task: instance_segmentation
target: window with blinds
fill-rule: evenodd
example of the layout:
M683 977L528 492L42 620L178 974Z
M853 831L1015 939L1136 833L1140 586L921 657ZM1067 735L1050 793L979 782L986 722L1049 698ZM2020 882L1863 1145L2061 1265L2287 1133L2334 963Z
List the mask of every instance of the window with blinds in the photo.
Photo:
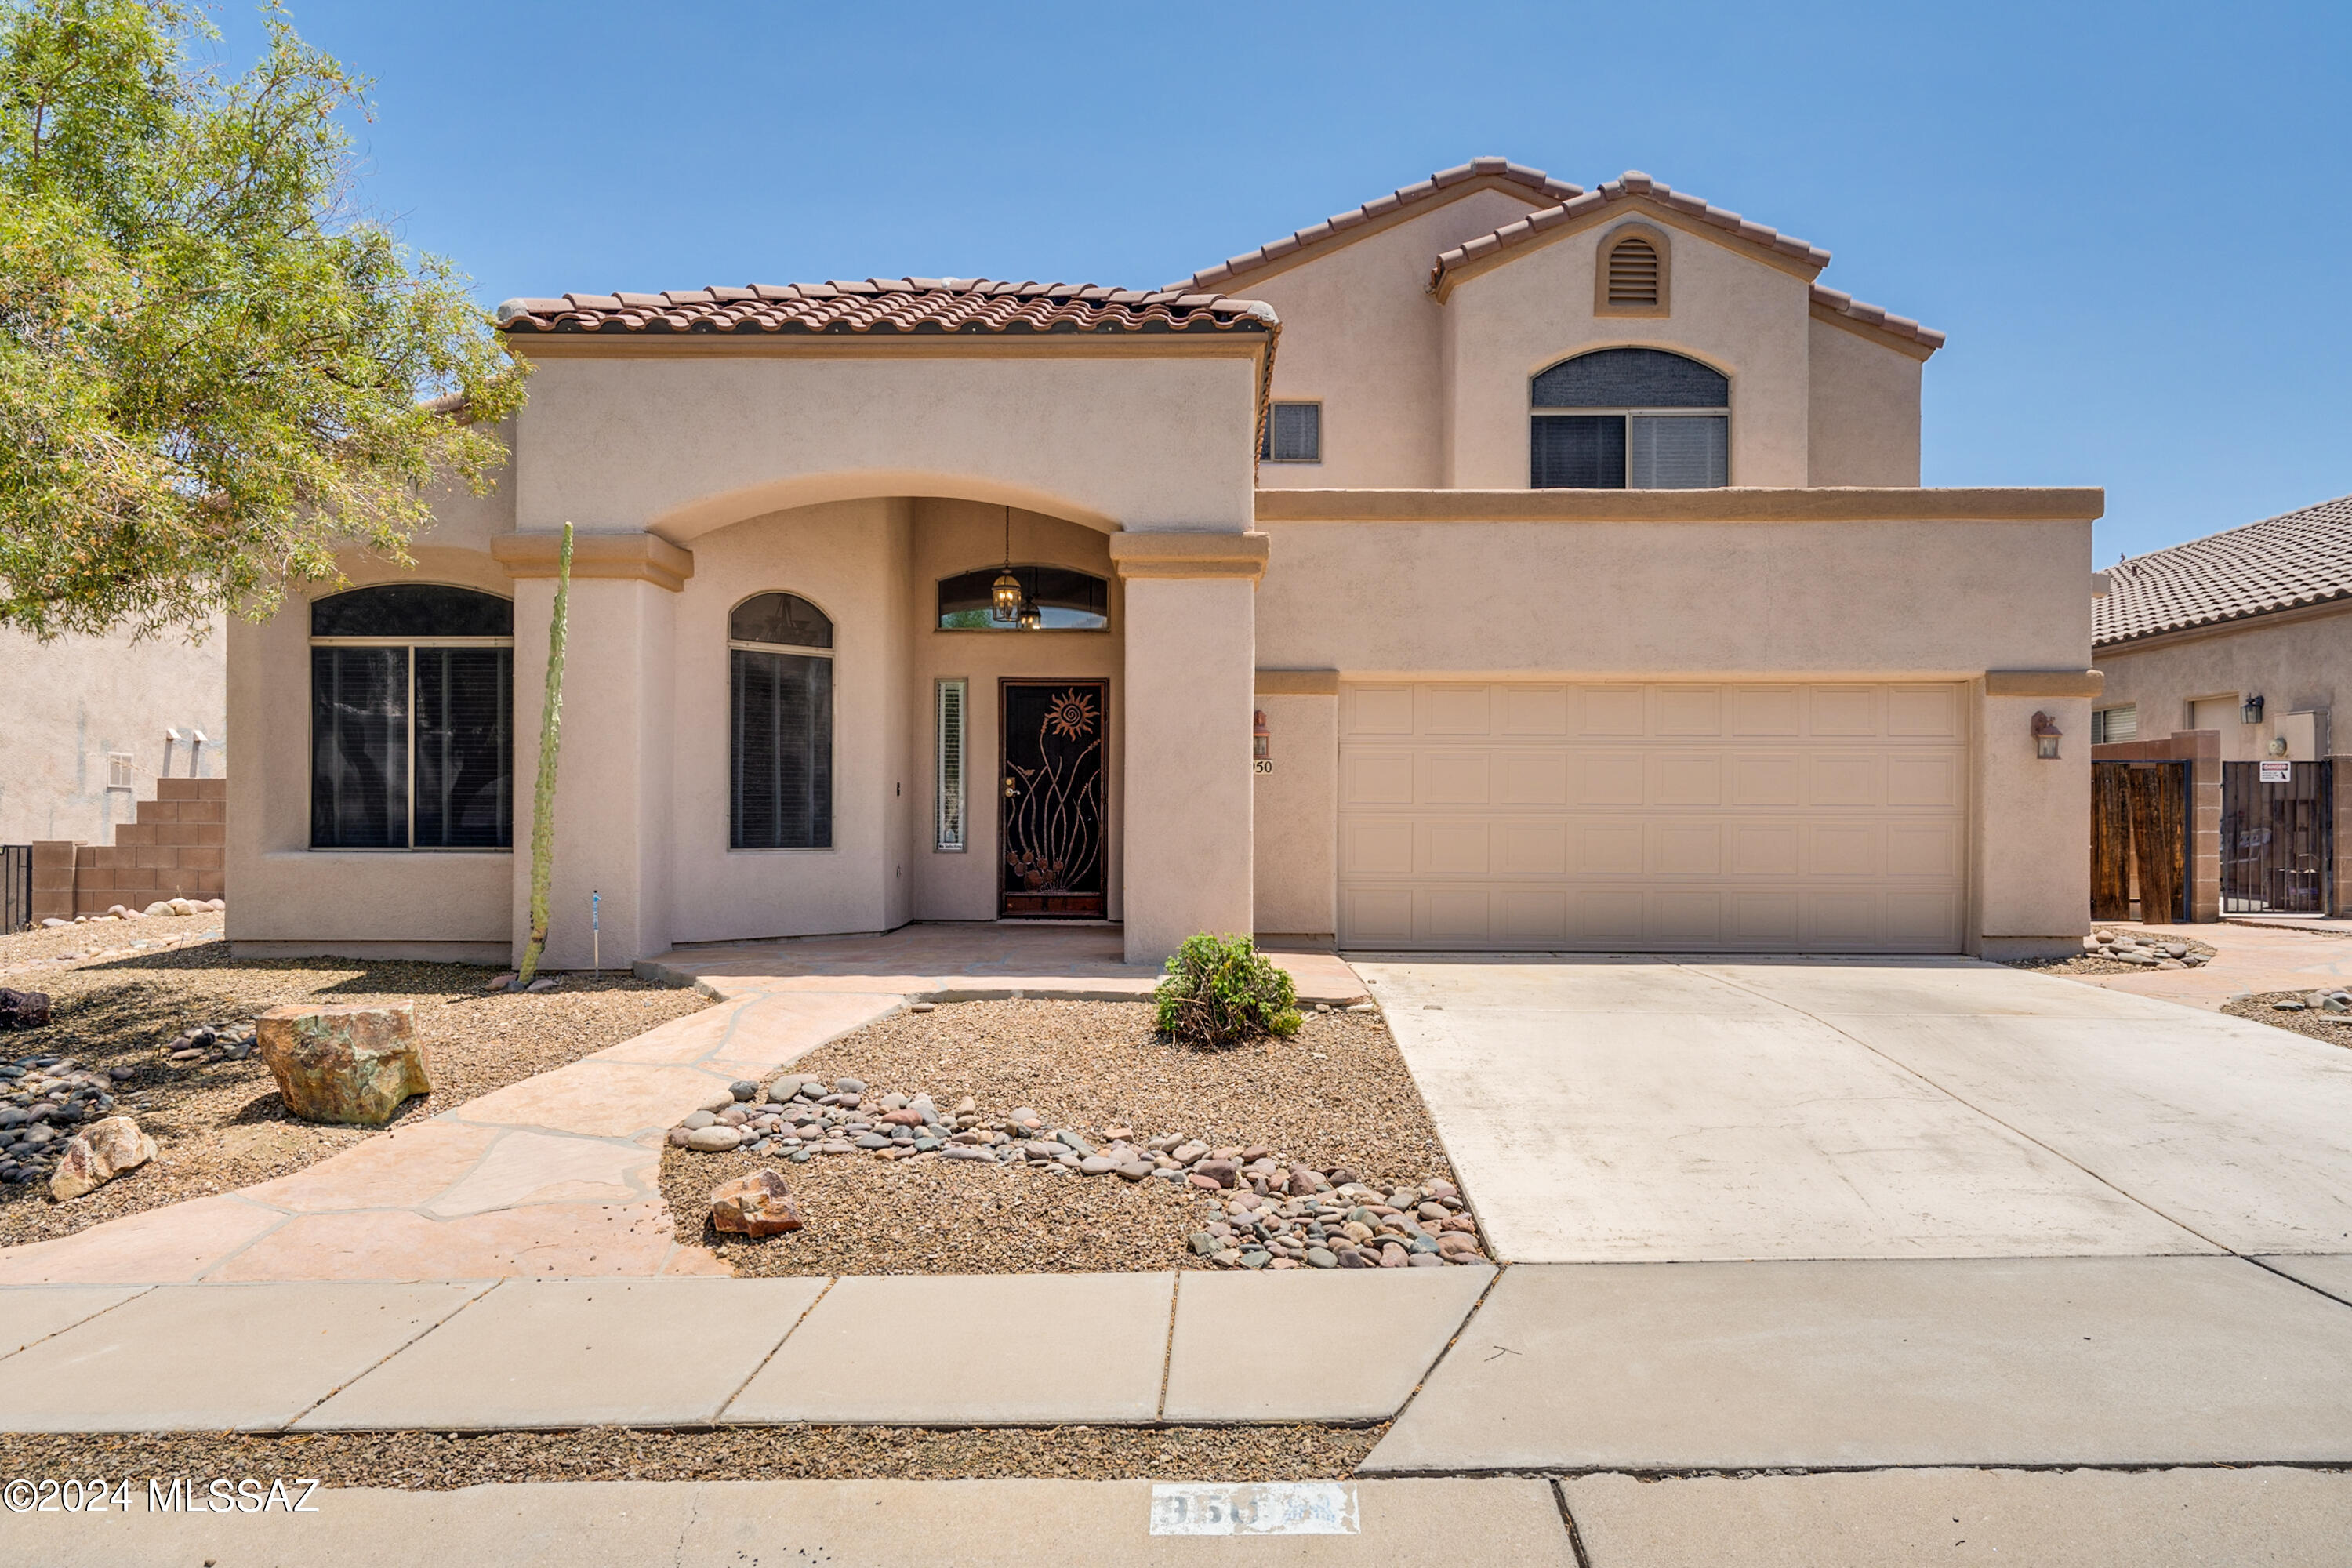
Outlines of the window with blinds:
M1273 403L1269 407L1260 458L1267 461L1312 463L1320 462L1320 405L1318 402Z
M436 584L402 584L359 589L313 601L311 610L311 847L340 849L502 849L511 847L512 603L475 590Z
M1664 489L1715 488L1728 484L1728 378L1706 365L1664 350L1618 347L1587 353L1555 365L1532 378L1530 398L1530 484L1532 488Z
M1660 256L1655 247L1643 237L1629 236L1611 247L1607 259L1605 287L1607 303L1616 307L1649 307L1660 303Z
M2136 741L2138 733L2137 704L2126 704L2094 711L2092 722L2092 744Z
M746 600L730 616L730 847L737 849L831 848L834 707L833 622L806 599L774 592Z
M936 850L962 852L967 849L965 764L967 683L963 679L945 679L936 682Z

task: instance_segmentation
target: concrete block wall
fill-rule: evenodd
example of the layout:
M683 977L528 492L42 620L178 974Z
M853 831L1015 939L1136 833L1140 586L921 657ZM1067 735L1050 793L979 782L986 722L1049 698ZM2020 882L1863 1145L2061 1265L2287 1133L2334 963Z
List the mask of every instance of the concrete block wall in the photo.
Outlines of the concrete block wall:
M69 840L39 841L34 845L34 921L101 913L117 903L137 910L171 897L204 900L225 897L226 778L162 777L156 781L156 798L138 802L136 820L117 826L112 845L87 845Z

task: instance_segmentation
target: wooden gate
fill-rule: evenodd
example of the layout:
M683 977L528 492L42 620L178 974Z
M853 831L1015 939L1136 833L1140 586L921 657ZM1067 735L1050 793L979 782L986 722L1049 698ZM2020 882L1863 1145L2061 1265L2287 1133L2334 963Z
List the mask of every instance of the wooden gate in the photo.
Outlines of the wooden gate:
M2092 817L2092 915L2095 920L2137 919L2157 924L2187 921L2187 812L2189 763L2185 761L2153 762L2101 762L2093 763Z

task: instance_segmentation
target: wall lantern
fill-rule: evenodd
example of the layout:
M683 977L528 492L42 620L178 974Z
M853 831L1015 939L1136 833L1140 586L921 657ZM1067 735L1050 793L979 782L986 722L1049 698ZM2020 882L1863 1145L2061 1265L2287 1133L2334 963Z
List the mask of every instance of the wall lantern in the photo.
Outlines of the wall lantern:
M2256 694L2242 698L2240 717L2241 722L2249 725L2262 723L2265 701L2263 696Z
M1008 505L1004 510L1004 565L992 586L992 619L1000 624L1011 625L1021 621L1025 596L1019 580L1013 572L1010 552L1010 515Z
M2032 730L2037 759L2042 760L2056 760L2060 758L2060 741L2063 733L2053 718L2045 712L2038 711L2032 716Z
M1254 772L1260 773L1272 773L1270 752L1270 729L1265 712L1261 709L1254 711L1253 742Z

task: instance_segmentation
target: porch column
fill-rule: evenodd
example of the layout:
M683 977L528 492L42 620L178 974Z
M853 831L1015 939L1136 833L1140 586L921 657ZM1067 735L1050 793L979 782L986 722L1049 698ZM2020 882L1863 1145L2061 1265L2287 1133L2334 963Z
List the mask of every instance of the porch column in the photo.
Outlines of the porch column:
M1264 533L1155 531L1113 533L1109 552L1125 584L1124 918L1126 955L1130 962L1159 963L1194 931L1246 934L1254 931L1252 721L1255 674L1255 592L1268 555Z
M621 968L668 947L670 930L670 796L675 603L693 563L690 553L649 534L577 535L572 577L557 787L549 937L541 966L551 970L586 969L596 949L605 968ZM530 840L559 535L535 532L497 536L491 552L515 576L513 953L518 963L529 940ZM601 942L592 942L591 897L601 893Z

